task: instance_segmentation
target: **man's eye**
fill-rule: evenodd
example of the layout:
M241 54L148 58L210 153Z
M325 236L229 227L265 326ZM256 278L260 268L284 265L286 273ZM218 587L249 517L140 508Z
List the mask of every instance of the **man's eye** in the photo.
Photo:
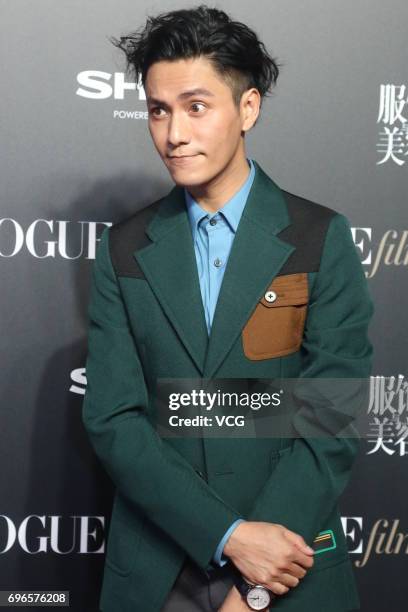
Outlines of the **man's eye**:
M191 107L193 110L194 108L197 109L198 107L202 107L204 111L205 109L206 108L204 104L199 102L196 102L192 104ZM198 114L196 111L194 114ZM200 112L199 110L198 112Z
M150 114L154 115L155 116L161 116L157 111L165 110L161 107L154 107L150 109Z

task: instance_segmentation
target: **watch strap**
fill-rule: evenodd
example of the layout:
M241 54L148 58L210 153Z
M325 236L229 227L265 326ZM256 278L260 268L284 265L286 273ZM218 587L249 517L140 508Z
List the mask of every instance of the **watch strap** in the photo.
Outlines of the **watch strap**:
M252 584L247 581L242 575L233 563L232 565L232 575L234 583L241 596L246 599L246 595L250 589L260 585ZM276 597L274 593L269 589L262 587L269 592L271 601Z
M249 584L243 577L242 575L236 567L236 566L232 564L232 577L234 581L234 583L237 589L244 598L248 590Z

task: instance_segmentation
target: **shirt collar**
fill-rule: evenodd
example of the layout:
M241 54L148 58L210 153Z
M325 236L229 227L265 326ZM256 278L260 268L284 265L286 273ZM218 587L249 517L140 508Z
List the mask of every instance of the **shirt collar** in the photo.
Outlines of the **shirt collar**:
M210 219L221 212L235 233L236 231L243 211L255 176L255 167L251 158L247 158L250 168L250 172L243 186L215 213L210 213L204 210L191 195L189 191L184 187L185 200L190 224L192 228L194 241L195 239L198 225L202 218L208 215Z

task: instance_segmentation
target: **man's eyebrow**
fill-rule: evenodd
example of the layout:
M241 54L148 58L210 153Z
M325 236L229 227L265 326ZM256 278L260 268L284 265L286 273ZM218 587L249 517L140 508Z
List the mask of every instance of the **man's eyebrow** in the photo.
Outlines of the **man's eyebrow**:
M180 100L185 99L194 96L201 95L209 97L213 97L215 95L207 89L203 88L196 88L194 89L185 91L179 94L176 99ZM165 102L155 97L151 97L147 96L147 100L149 103L153 103L165 105L167 104Z

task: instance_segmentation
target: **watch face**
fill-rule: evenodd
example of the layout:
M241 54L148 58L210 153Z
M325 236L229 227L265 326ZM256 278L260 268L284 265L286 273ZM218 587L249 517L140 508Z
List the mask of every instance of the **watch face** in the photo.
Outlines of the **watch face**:
M270 603L271 599L268 590L261 586L253 586L248 592L246 596L247 602L249 606L252 610L262 610L266 608Z

